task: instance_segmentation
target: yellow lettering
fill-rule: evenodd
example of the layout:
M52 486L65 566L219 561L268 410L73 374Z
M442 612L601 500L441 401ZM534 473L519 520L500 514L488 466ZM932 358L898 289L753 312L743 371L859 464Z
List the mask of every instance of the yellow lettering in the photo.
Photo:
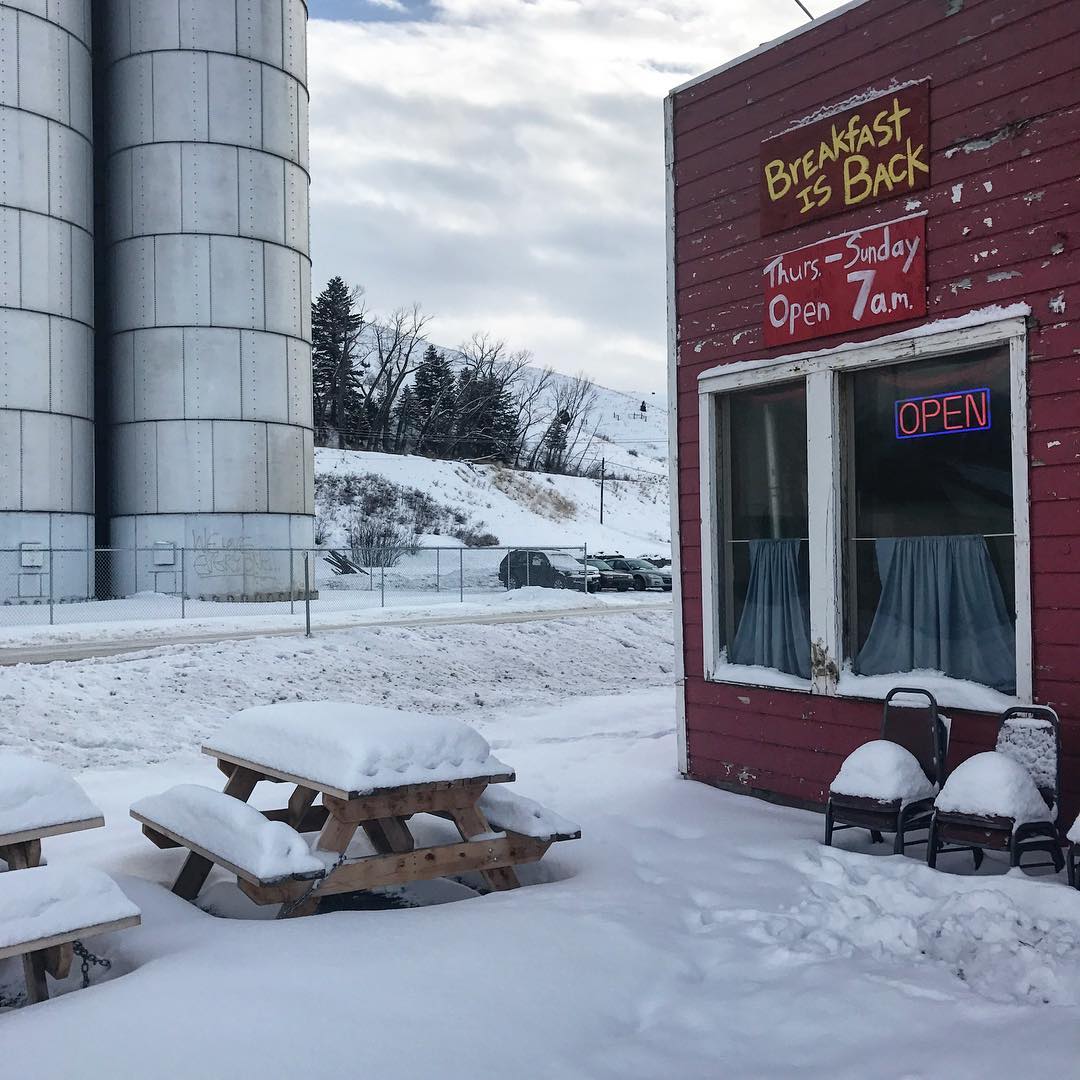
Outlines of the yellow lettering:
M802 156L802 164L804 179L809 180L818 170L814 161L814 154L813 150L809 150Z
M916 171L927 174L929 174L929 166L921 160L921 156L925 148L925 144L920 144L913 149L910 138L906 140L906 154L908 165L908 182L909 186L913 186L915 181L915 175Z
M892 128L888 119L888 110L883 110L877 114L874 120L873 125L875 131L880 138L879 146L883 147L887 146L892 138Z
M861 155L852 155L844 160L844 196L846 205L857 205L870 196L873 190L873 183L869 170L869 160Z
M906 156L901 153L892 156L889 161L888 166L890 177L893 183L901 185L908 176L908 168Z
M800 214L805 214L815 207L810 198L812 187L807 187L797 192L797 197L801 203L800 210Z
M892 125L895 140L898 144L901 139L902 119L913 111L909 108L901 108L899 99L894 97L891 109L886 116L887 121Z
M777 159L765 164L765 177L771 200L775 202L784 197L791 188L791 181L787 175L784 161Z
M819 175L813 186L813 193L818 196L817 207L823 207L829 202L832 196L832 189L824 175Z
M857 152L862 152L864 146L868 145L873 148L876 143L875 135L870 126L864 125L860 132L857 144L852 148Z
M888 166L884 163L880 163L876 166L873 187L873 195L876 198L881 187L885 187L886 191L891 193L893 185Z

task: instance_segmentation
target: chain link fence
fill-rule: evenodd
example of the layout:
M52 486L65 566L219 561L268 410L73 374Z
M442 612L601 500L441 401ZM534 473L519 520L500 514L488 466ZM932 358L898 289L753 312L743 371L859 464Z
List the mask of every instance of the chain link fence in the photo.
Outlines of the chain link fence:
M187 548L160 543L151 548L51 549L37 544L0 550L0 627L230 618L248 616L345 614L377 608L463 603L525 586L594 592L601 585L597 572L586 568L588 552L584 546L407 548L401 550L307 549L268 549L241 547Z

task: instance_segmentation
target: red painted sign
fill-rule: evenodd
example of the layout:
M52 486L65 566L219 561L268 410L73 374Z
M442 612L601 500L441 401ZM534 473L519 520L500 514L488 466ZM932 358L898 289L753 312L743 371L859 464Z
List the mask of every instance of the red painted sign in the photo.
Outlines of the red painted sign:
M929 126L929 80L878 94L820 120L799 126L761 143L759 165L761 234L767 234L927 187L930 181Z
M918 317L926 314L926 273L925 214L919 214L860 230L852 231L777 256L765 268L764 343L770 347Z

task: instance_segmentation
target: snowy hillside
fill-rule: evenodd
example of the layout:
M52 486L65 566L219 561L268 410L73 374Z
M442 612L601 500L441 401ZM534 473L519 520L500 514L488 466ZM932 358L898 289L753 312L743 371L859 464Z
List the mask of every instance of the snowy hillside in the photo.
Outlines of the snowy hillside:
M670 552L670 531L667 475L642 476L638 482L608 481L605 487L605 524L599 524L600 483L593 479L518 472L504 468L410 456L317 448L316 453L317 520L324 546L346 547L348 522L356 507L346 480L372 474L400 488L403 503L409 503L409 491L424 493L446 513L442 517L493 535L501 545L567 546L588 545L591 550L620 550L629 555ZM424 546L460 546L460 541L440 526L438 534L428 533L418 538ZM619 404L608 401L614 415ZM627 456L626 460L636 465L639 459Z
M655 393L640 395L597 386L597 406L592 421L598 437L586 459L587 463L605 458L609 469L620 475L634 475L641 471L668 476L668 424L666 396ZM647 411L640 412L643 401Z

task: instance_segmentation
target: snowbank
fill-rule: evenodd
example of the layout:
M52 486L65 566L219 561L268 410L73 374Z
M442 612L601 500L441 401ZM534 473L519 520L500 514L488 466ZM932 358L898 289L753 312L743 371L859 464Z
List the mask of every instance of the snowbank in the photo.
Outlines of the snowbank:
M83 867L43 866L0 874L0 950L15 945L139 915L139 909L105 873Z
M934 803L936 808L943 811L992 816L998 815L1013 818L1016 825L1030 822L1047 820L1050 813L1031 776L1023 766L1004 754L989 750L967 759L952 772Z
M891 741L875 740L862 745L846 758L830 789L834 793L888 801L899 800L904 804L932 797L935 789L926 776L914 755L907 749Z
M143 798L132 805L131 811L212 852L263 881L321 872L324 868L323 862L311 853L306 840L285 823L268 821L255 807L220 791L194 784L176 785L160 794Z
M101 811L92 803L78 783L63 770L55 765L16 753L0 751L0 835L10 834L101 817Z
M473 728L457 719L355 704L318 701L281 703L247 709L234 716L209 742L207 748L351 792L366 792L412 784L463 780L482 776L511 774L513 770L492 756L488 742Z

